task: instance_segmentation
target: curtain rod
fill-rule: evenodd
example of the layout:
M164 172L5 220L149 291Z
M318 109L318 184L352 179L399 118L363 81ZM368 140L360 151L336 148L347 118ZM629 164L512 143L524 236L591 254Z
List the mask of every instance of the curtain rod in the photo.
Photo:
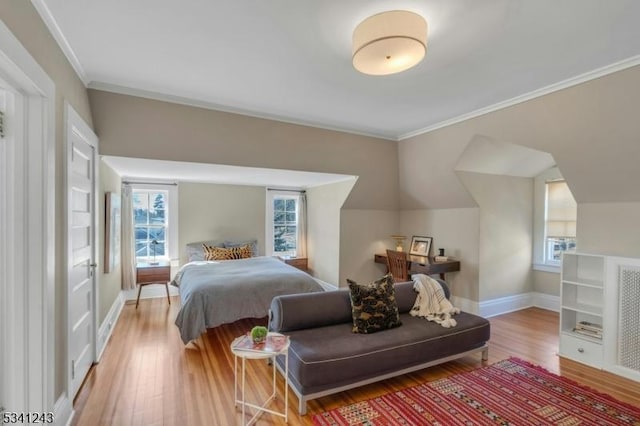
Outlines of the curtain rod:
M306 193L306 191L304 190L285 189L270 188L267 188L267 191L276 191L289 192Z
M123 181L122 184L129 185L159 185L172 186L176 186L179 184L175 183L171 183L153 182L144 182L138 181L134 182L130 181Z

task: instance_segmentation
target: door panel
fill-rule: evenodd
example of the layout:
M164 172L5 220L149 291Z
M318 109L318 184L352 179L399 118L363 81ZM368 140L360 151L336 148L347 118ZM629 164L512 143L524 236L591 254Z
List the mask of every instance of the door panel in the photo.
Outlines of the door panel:
M70 145L70 163L68 167L69 224L67 237L69 246L68 296L69 348L71 398L73 398L77 392L94 360L95 300L94 240L95 230L94 192L95 172L95 148L78 133L72 130L68 136Z
M0 419L7 403L5 392L5 388L8 382L6 373L5 354L4 345L8 340L5 336L4 329L8 323L8 316L4 306L8 301L8 288L7 284L9 273L11 266L8 261L8 245L4 235L3 241L0 242L0 342L3 342L3 347L0 351ZM8 182L11 179L8 172L7 155L9 141L2 141L5 143L0 143L0 228L3 232L7 229L9 222L8 215L9 217L8 198L7 196L9 187ZM5 91L0 87L0 110L3 114L7 114L5 95ZM8 114L4 117L8 120Z

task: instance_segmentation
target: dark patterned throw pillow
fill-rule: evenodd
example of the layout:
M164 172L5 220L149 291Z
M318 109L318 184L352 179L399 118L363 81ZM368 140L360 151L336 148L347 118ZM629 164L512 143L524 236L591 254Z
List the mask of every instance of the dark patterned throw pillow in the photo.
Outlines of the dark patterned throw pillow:
M394 282L391 274L388 274L370 284L364 285L359 284L351 280L347 279L349 285L352 310L353 324L353 332L367 334L399 326L403 323L400 320L399 313L395 296Z
M226 248L220 247L210 247L203 243L204 256L205 260L226 260L243 259L252 257L252 253L251 246L247 245L239 247Z

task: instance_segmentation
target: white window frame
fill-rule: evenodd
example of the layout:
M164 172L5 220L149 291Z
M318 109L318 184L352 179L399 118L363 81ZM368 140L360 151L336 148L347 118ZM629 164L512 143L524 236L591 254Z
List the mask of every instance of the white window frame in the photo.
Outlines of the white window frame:
M561 180L565 180L557 167L553 167L535 177L534 182L534 208L533 241L534 242L533 253L534 257L532 266L534 270L547 272L560 273L561 262L547 259L546 216L547 208L546 204L547 194L547 182Z
M288 199L294 199L299 203L300 193L293 191L287 191L267 190L266 203L266 241L265 248L267 256L281 256L281 253L275 252L274 241L274 226L273 222L274 214L274 209L273 207L275 198ZM298 219L299 209L299 204L296 205L296 227L299 226L299 217ZM298 249L299 245L298 237L299 233L296 234L296 250ZM284 257L294 257L298 254L296 253L284 255Z
M178 259L179 255L178 242L178 213L179 209L178 198L178 186L175 184L145 184L130 182L132 193L138 190L147 191L162 191L167 192L167 204L165 208L165 212L167 224L166 240L166 250L164 256L156 256L157 260L173 261ZM145 260L153 260L153 256L151 256ZM133 237L135 240L135 223ZM136 259L139 260L144 260L142 257Z

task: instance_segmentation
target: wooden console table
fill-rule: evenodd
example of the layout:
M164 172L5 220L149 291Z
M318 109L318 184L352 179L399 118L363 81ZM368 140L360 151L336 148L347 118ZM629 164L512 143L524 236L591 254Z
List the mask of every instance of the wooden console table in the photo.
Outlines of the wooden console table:
M418 273L422 273L428 275L432 275L439 274L441 279L445 279L444 273L460 271L460 261L456 260L450 260L442 262L435 262L434 257L428 257L409 255L407 261L407 266L409 275ZM375 254L374 262L387 265L387 258L386 254Z

